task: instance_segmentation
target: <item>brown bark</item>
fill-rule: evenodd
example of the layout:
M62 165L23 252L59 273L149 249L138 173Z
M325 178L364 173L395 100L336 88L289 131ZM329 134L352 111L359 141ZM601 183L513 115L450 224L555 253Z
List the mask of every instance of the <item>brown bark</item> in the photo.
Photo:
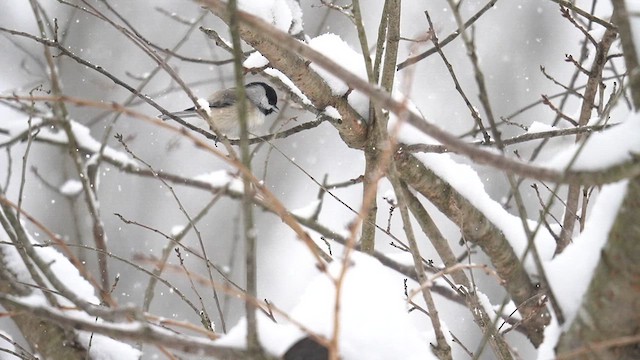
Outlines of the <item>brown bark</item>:
M637 341L630 343L621 341L625 337L640 335L640 268L638 264L640 260L640 207L640 176L630 181L627 193L610 233L608 242L601 254L601 258L577 316L566 333L561 337L557 349L558 355L572 351L582 351L576 358L585 359L640 359L640 347ZM608 346L598 346L605 341L610 341ZM621 340L617 344L616 339Z
M546 308L531 300L538 296L537 291L519 259L501 231L478 209L446 182L424 166L419 160L408 154L402 154L396 157L396 165L404 181L424 196L452 221L457 224L467 240L478 245L490 258L500 278L504 281L503 285L517 306L524 319L529 319L525 323L528 337L535 346L539 345L543 338L543 330L550 320L549 315Z
M53 321L38 317L31 313L16 308L9 303L0 300L0 304L8 313L12 314L11 318L20 331L22 335L30 345L37 348L37 352L42 358L55 360L58 359L78 360L89 359L86 349L76 342L75 333ZM0 250L0 293L14 295L18 297L30 295L31 290L24 286L18 285L19 283L15 276L7 267L4 261L4 253Z

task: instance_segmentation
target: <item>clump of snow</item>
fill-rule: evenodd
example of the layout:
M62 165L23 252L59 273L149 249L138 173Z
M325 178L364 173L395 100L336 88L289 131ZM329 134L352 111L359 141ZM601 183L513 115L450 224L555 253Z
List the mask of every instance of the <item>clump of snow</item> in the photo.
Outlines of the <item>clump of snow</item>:
M468 165L458 163L451 158L449 154L415 154L420 160L437 175L445 180L475 207L484 214L497 228L501 230L518 256L524 253L528 243L527 237L522 226L521 219L505 210L500 204L489 196L485 190L483 184L475 170ZM537 233L534 241L540 256L544 259L550 259L555 249L555 241L546 228L541 227ZM531 258L527 257L525 264L528 270L535 272L535 267ZM529 226L532 230L538 223L530 220Z
M547 124L542 123L542 122L535 121L529 125L527 131L527 133L537 133L550 131L557 130L557 128Z
M296 95L301 99L303 103L308 105L312 105L311 101L307 98L297 86L286 76L278 70L269 68L264 71L269 75L277 78L285 85Z
M238 192L243 192L244 187L242 181L238 179L233 176L226 170L218 170L208 173L199 175L194 177L194 180L205 182L209 184L214 188L224 188L226 187L233 191Z
M369 119L369 97L360 91L355 90L350 93L348 97L348 101L352 108L364 119Z
M290 346L306 335L301 330L288 324L283 324L275 323L263 313L260 311L256 313L257 327L260 341L266 351L277 356L282 356ZM239 348L246 348L246 326L247 328L246 318L242 318L225 336L215 341L215 345Z
M567 324L571 324L589 284L600 257L601 251L606 243L611 228L614 222L621 204L626 193L627 181L622 181L617 183L604 186L594 204L590 215L581 234L574 238L573 242L560 254L545 264L546 274L555 296L564 312Z
M303 13L299 3L295 0L263 0L259 1L249 0L240 0L238 3L239 8L261 18L270 23L280 30L293 35L299 34L303 32ZM243 66L248 69L265 67L270 62L263 55L258 52L254 52L244 61Z
M258 1L252 0L239 0L238 5L239 9L257 16L270 23L280 30L286 32L293 34L301 33L303 24L302 15L302 11L298 3L293 0L262 0Z
M329 106L324 109L323 113L328 116L334 119L341 120L342 118L338 111L335 107L331 106Z
M366 70L364 69L362 55L356 52L343 40L337 34L327 33L317 36L309 41L309 46L322 54L330 54L334 61L343 67L366 79ZM319 74L327 83L331 89L334 96L342 96L349 90L349 86L340 78L332 74L328 71L319 66L312 63L311 68Z
M414 326L410 320L402 288L392 277L389 270L376 260L364 254L354 253L343 284L340 302L340 328L339 343L341 359L347 360L422 359L436 359L429 346L430 339L425 338ZM333 332L334 309L336 290L334 281L325 274L320 274L310 283L300 301L289 315L314 333L329 339ZM282 321L277 325L263 316L258 316L259 331L263 344L268 351L277 356L281 356L292 344L305 335L300 329L293 324ZM228 335L215 342L221 345L245 347L246 321L241 321ZM341 270L341 262L337 261L329 265L329 273L336 278ZM399 291L388 291L395 288Z
M341 38L337 34L328 33L317 36L309 41L309 46L323 54L330 55L333 61L366 81L368 78L364 62L363 55L355 51ZM309 66L320 75L327 83L335 96L342 96L348 92L349 86L341 78L337 77L316 64L313 63ZM348 100L350 104L359 114L365 118L369 108L369 101L368 97L358 91L354 91L349 94Z
M491 316L492 320L494 320L496 316L496 311L494 310L494 306L487 295L477 289L476 290L477 298L478 298L480 305L484 308L485 312Z
M69 196L74 196L78 194L82 191L82 183L79 181L74 179L70 179L60 186L59 190L61 194Z
M292 22L289 31L290 34L295 35L302 33L304 29L303 26L304 25L303 20L303 12L301 7L299 1L295 0L286 0L292 15Z
M268 59L258 52L252 52L243 63L243 67L247 68L248 69L261 68L265 66L269 63Z
M211 111L209 102L206 99L202 98L198 98L197 101L198 105L204 110L207 116L207 117L211 117Z
M175 225L171 227L170 232L169 232L171 236L176 236L183 232L185 230L185 226L183 225Z
M545 360L552 359L556 358L555 348L557 344L558 340L562 333L562 329L559 325L557 320L552 312L550 312L552 318L549 324L545 327L544 331L544 335L543 342L538 348L537 357L538 360Z
M317 199L313 201L312 201L307 205L301 208L297 209L291 211L292 214L301 218L303 218L307 219L312 217L317 211L321 203L321 199Z
M52 247L34 247L34 250L43 261L49 265L49 270L68 286L68 290L80 298L95 305L100 305L99 300L92 285L81 276L77 268L62 254ZM118 359L139 359L140 351L125 343L94 333L91 345L91 357L95 359L113 360ZM0 250L4 253L5 264L16 276L19 280L29 284L33 283L30 275L15 247L11 246L0 246ZM42 293L37 290L33 290L30 295L20 298L20 302L29 306L36 306L49 307L50 305ZM64 312L66 316L74 317L95 323L95 318L81 311L70 310ZM91 333L78 330L76 337L84 346L88 346ZM75 304L60 295L56 296L61 305L73 308ZM33 238L28 237L32 243L38 244Z
M142 352L123 342L118 341L103 335L93 333L84 331L79 331L76 337L79 342L86 348L90 348L90 358L97 360L136 360L140 358L142 354Z
M100 300L95 295L95 290L92 285L83 278L76 267L62 254L52 247L34 247L34 250L44 263L50 264L49 266L52 273L56 274L59 279L63 279L66 284L74 284L67 289L82 299L96 305L100 304ZM0 249L4 254L5 264L16 275L19 280L29 284L33 283L30 275L15 247L11 246L1 246ZM74 306L71 302L59 296L59 301L66 306ZM35 239L29 237L32 243L39 244Z
M95 153L101 148L102 144L91 136L89 128L75 121L71 121L71 127L74 135L79 146L86 148ZM108 146L104 150L104 155L125 165L138 166L138 163L130 158L126 153L118 151Z
M97 153L100 149L102 144L91 136L89 128L75 121L70 121L71 129L74 136L79 147L93 153ZM62 144L68 143L67 137L64 131L59 129L47 128L41 128L37 136L40 139ZM103 155L125 166L138 167L138 162L130 158L126 153L118 151L106 145L103 152Z
M501 331L505 331L512 326L502 318L509 318L517 320L521 320L522 318L514 302L510 300L503 309L501 304L493 305L490 300L488 296L484 293L476 289L476 291L480 305L484 308L485 312L489 315L492 321L499 317L500 319L497 324L497 328ZM501 315L498 314L502 307Z
M581 149L580 142L562 151L548 162L548 166L555 169L564 170L570 163L571 169L582 170L595 170L602 169L631 160L634 154L640 154L640 143L639 139L640 129L640 114L633 113L625 122L601 132L592 134L586 139L586 143ZM575 162L571 163L575 156Z
M398 202L394 189L389 189L382 195L383 199L389 203L394 205L394 206L399 203Z

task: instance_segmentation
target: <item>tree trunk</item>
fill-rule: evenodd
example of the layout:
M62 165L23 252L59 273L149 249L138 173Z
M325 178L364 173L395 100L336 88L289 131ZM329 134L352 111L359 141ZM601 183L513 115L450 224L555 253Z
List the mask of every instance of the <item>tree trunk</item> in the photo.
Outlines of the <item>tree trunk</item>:
M638 339L640 332L640 261L640 200L640 176L630 180L625 198L610 233L608 242L602 252L600 262L597 267L587 293L575 319L566 333L561 337L557 349L558 355L572 351L583 350L576 358L585 359L640 359L640 347Z

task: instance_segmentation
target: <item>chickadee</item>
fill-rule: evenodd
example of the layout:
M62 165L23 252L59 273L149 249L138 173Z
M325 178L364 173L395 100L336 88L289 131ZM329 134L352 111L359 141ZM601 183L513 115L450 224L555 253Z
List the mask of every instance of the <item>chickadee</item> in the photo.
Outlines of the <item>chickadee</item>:
M210 116L207 120L211 127L215 126L221 133L237 135L240 130L236 106L237 98L235 88L228 88L214 93L207 99ZM247 107L247 126L248 130L252 130L262 125L266 116L278 110L277 103L277 95L274 89L265 83L261 82L253 82L245 85L245 95L248 100ZM171 115L183 118L190 117L199 116L196 111L196 107L192 107L185 110L171 113ZM169 115L161 115L160 118L164 120L170 119Z

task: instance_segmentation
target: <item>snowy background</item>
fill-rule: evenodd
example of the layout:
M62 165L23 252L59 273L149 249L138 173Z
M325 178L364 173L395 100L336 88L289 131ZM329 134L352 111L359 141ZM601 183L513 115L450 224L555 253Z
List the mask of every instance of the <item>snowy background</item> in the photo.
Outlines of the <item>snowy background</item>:
M508 117L540 99L540 94L553 95L564 91L541 74L540 67L564 83L575 70L564 55L579 53L581 34L561 16L557 5L550 1L501 0L475 24L476 46L496 117ZM435 338L428 317L418 311L407 312L404 277L365 255L356 254L344 285L341 348L343 359L425 359ZM319 273L308 250L279 218L256 209L256 231L258 238L258 299L266 299L317 334L331 337L334 289L326 274ZM331 125L327 124L273 142L284 155L262 145L252 162L254 172L288 209L301 215L316 203L318 187L298 166L320 182L327 173L330 184L360 177L364 170L363 152L347 148ZM158 234L123 222L114 214L172 235L189 224L170 190L159 180L126 175L107 163L99 169L99 205L108 238L108 251L150 269L152 264L134 260L134 256L159 257L167 240ZM40 177L26 176L22 208L63 238L91 245L91 219L84 215L85 206L73 166L62 147L34 143L28 156L27 173L35 166ZM567 317L574 316L627 186L625 181L596 190L585 229L563 255L551 260L556 243L544 228L535 240L553 286ZM76 9L51 1L42 1L47 13L66 30L65 46L75 54L136 86L153 70L156 64L112 27ZM365 79L356 30L348 18L316 1L302 1L299 13L292 1L274 1L243 1L239 3L284 30L303 28L313 47ZM231 182L232 167L178 135L126 115L116 121L111 134L122 134L130 150L154 168L201 180ZM523 252L527 242L514 206L504 207L509 187L506 177L491 167L473 165L461 155L419 155L420 159L478 207L505 233L518 255ZM465 135L474 124L441 59L435 54L413 66L411 94L406 94L423 117L455 135ZM114 1L109 3L152 43L171 49L186 34L188 26L167 17L167 12L216 30L228 40L225 24L192 1ZM223 196L196 225L205 245L208 258L239 284L244 283L239 201ZM24 94L46 82L41 45L21 38L2 36L0 42L3 54L0 58L0 94ZM640 119L629 116L627 106L621 103L611 113L611 122L624 124L592 138L574 163L574 168L599 169L640 150ZM65 57L58 66L65 95L107 104L123 102L130 94L107 78ZM423 11L429 11L440 40L457 28L447 2L404 1L402 5L401 36L416 38L429 28ZM169 62L198 98L234 84L232 66L174 60ZM119 303L141 306L149 276L111 257L109 264L112 274L121 276L113 295ZM473 351L482 337L467 309L435 296L444 325ZM69 106L70 118L78 123L77 131L90 147L97 147L114 114L91 107ZM142 91L170 112L194 105L168 75L160 71ZM267 350L279 356L305 333L282 317L280 326L259 315L259 327ZM199 324L200 318L171 290L159 284L149 312L162 317ZM244 342L243 301L221 293L228 335L217 342L237 346ZM38 34L30 5L14 0L2 5L0 27ZM444 49L471 101L478 106L474 74L459 38ZM191 59L224 60L231 57L196 29L176 52ZM538 352L521 334L510 332L506 338L524 359L550 359L560 330L554 321L547 331L547 340ZM575 157L574 137L552 139L535 163L561 170ZM25 142L11 146L11 167L7 154L0 155L0 180L9 179L6 198L17 200ZM325 196L318 223L345 235L355 213L330 196ZM285 110L269 118L260 134L269 133L269 125L289 127L315 119L311 114L281 99L279 107ZM540 104L510 119L534 132L550 130L554 112ZM475 281L486 296L485 304L492 317L506 295L494 277L474 270ZM192 187L172 186L186 211L193 216L216 196ZM369 42L374 45L383 2L362 1L362 11ZM457 255L465 252L457 226L427 205ZM0 125L15 134L26 127L26 115L0 103ZM376 250L411 266L411 256L388 244L393 240L378 230ZM359 185L332 191L340 200L354 209L360 209L363 188ZM197 299L183 273L167 270L163 276L192 299ZM378 223L386 228L389 207L382 197L391 192L391 185L383 179L379 191ZM522 186L527 211L535 220L541 204L527 180ZM406 125L399 131L402 141L428 143L432 140ZM198 287L218 332L222 329L206 286ZM423 258L442 264L422 233L417 234ZM207 270L202 261L185 253L188 270L205 276ZM155 118L159 112L137 99L128 108ZM478 11L486 2L469 0L461 7L465 19ZM8 318L0 318L0 329L20 342L19 333ZM527 159L538 141L508 148ZM107 142L112 155L130 159L112 135ZM391 220L391 233L403 238L401 218L397 212ZM89 251L77 251L90 269L96 270L96 257ZM75 273L65 270L67 285L75 289L83 286ZM362 114L369 106L355 92L349 99ZM579 112L580 100L571 97L565 110L572 117ZM504 139L526 132L518 126L503 126ZM35 241L48 241L47 236L32 225L25 223ZM198 237L191 231L182 243L193 249L199 249ZM406 60L412 43L401 41L399 59ZM598 1L597 15L608 19L608 3ZM480 251L470 256L473 263L491 263ZM154 347L143 347L144 359L160 356ZM454 359L467 358L462 349L453 343ZM256 53L244 65L264 66ZM397 74L397 88L403 88L405 69ZM117 356L136 357L136 351L127 348ZM335 94L346 92L327 76ZM342 248L333 243L332 252L339 260ZM259 75L247 75L246 82L267 79ZM338 274L341 263L332 263L329 273ZM563 210L557 203L552 213L560 218ZM313 239L326 248L318 233L311 233ZM82 294L90 301L97 302L94 294ZM416 283L409 280L409 290L418 288ZM487 348L482 358L494 357ZM621 51L616 41L612 53ZM6 256L18 256L3 248ZM48 95L41 89L33 95Z

